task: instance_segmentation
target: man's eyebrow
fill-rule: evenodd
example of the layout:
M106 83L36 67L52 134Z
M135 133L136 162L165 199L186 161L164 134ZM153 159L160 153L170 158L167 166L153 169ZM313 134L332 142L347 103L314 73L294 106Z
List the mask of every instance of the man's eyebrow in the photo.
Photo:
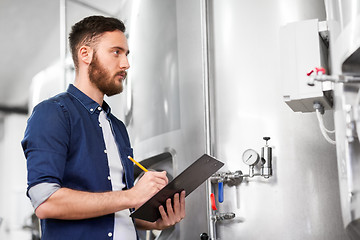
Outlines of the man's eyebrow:
M129 50L125 50L124 48L118 46L114 46L114 47L111 48L113 49L117 49L122 51L126 53L127 56L130 52Z

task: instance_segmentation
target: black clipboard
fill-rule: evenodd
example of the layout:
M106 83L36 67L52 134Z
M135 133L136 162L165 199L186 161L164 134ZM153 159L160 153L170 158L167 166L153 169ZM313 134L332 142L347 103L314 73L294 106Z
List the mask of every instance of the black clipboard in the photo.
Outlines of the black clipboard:
M169 198L173 198L175 193L179 193L183 190L185 190L187 196L203 183L207 179L214 173L221 168L225 164L212 157L206 154L204 154L181 173L156 194L140 207L135 211L131 213L130 217L141 219L148 221L153 222L161 217L160 213L158 209L160 205L163 205L166 210L165 202Z

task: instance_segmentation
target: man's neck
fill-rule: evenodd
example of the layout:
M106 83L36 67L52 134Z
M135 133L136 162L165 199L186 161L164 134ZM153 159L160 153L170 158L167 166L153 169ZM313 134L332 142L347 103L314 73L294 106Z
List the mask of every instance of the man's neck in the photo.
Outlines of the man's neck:
M92 83L88 77L82 78L80 77L82 76L77 75L74 82L74 86L76 87L85 94L96 102L101 106L102 106L103 102L104 94Z

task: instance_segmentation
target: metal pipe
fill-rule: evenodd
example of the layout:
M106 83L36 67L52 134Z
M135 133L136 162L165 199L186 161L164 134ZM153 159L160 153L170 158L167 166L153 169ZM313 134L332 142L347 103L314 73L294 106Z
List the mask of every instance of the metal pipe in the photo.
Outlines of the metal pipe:
M211 128L210 115L210 89L209 70L209 66L208 29L208 4L207 0L200 0L201 27L202 49L202 73L204 88L203 90L204 94L204 98L205 114L204 118L205 130L205 152L210 155L212 155L211 142ZM207 214L208 229L210 240L216 240L215 224L213 224L213 220L211 218L212 214L212 210L210 202L209 197L212 191L212 185L210 179L206 181L206 196L208 213Z
M360 83L360 77L356 76L348 76L342 75L338 76L326 75L322 74L320 75L310 76L308 84L309 86L313 86L315 85L315 81L320 82L324 82L341 83Z
M218 221L229 220L235 218L235 213L229 212L225 213L219 213L213 216L212 215L212 220L216 222Z
M67 41L66 22L66 1L68 0L60 0L60 50L60 68L61 66L60 77L61 81L63 81L63 90L65 90L67 86L66 75L66 61Z
M202 47L202 57L203 67L202 71L203 75L204 90L205 120L205 151L207 154L211 154L211 136L210 113L210 95L209 72L209 65L208 42L208 30L207 7L207 0L201 0L201 25Z

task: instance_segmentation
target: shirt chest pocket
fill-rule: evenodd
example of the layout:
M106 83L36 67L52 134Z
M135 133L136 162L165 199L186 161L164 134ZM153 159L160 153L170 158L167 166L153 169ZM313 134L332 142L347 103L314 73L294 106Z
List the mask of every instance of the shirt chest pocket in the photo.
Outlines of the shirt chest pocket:
M125 174L126 181L127 183L127 187L130 188L133 186L134 176L134 167L133 163L129 158L128 160L128 156L133 157L133 149L129 147L123 147L120 149L121 157Z
M131 157L133 157L133 149L130 147L120 147L120 154L124 165L132 165L132 164L131 160L128 159L129 155Z

